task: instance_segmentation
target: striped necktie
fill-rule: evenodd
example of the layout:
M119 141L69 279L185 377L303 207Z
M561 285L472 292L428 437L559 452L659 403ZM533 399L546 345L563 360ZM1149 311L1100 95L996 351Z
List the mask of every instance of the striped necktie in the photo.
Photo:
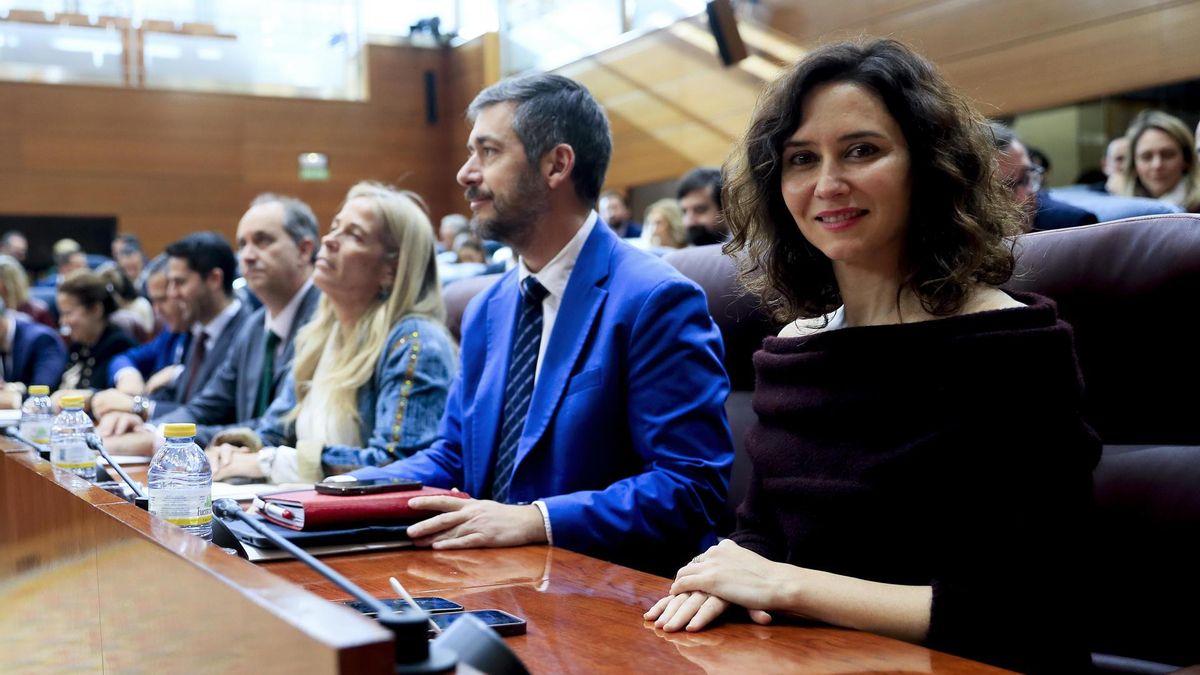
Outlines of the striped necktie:
M518 309L517 326L513 342L504 397L504 412L492 483L492 495L494 500L503 503L508 501L516 454L527 416L533 391L536 368L543 328L543 312L542 301L549 292L532 276L528 276L521 284L522 301Z

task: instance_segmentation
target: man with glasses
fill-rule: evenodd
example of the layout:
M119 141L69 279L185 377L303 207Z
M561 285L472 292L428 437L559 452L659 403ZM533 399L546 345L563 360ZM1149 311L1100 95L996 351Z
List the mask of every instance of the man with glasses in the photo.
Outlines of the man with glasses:
M1041 189L1045 171L1031 162L1026 148L1009 128L999 123L992 123L991 127L997 154L998 167L1002 178L1011 189L1017 201L1023 205L1026 216L1024 227L1025 232L1056 229L1096 223L1098 219L1093 213L1054 199Z

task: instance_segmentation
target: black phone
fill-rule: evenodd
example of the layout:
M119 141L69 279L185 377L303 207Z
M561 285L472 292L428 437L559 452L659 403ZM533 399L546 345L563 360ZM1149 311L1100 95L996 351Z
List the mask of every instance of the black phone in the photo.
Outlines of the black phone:
M430 614L436 614L450 612L460 612L464 609L462 605L440 597L418 597L413 599L419 608ZM368 616L376 616L376 611L360 601L343 601L341 603ZM401 598L381 599L382 603L393 609L402 611L409 608L408 602Z
M482 621L500 635L506 637L526 634L527 628L526 621L516 616L500 610L490 609L438 614L431 614L429 619L444 631L457 619L468 614ZM430 628L430 637L434 637L436 633Z
M360 480L350 476L334 476L314 484L315 491L322 494L344 496L370 494L398 491L409 491L421 489L422 485L420 481L398 478L384 478Z

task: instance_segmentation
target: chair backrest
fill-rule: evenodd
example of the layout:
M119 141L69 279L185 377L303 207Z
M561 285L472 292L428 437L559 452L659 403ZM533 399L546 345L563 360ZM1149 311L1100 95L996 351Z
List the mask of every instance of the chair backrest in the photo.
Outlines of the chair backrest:
M1088 564L1095 588L1092 631L1094 657L1101 668L1123 672L1166 672L1128 657L1181 666L1200 662L1195 622L1180 621L1200 607L1200 582L1192 557L1180 553L1200 531L1200 426L1195 420L1200 360L1193 309L1200 294L1200 214L1179 214L1136 218L1022 236L1017 242L1018 272L1007 288L1041 293L1057 301L1060 315L1074 327L1077 352L1085 383L1088 418L1107 446L1094 475L1096 545Z
M1200 379L1200 348L1196 347L1198 333L1192 312L1200 295L1200 214L1178 214L1143 217L1021 236L1017 242L1018 271L1006 288L1036 292L1056 300L1061 317L1074 327L1077 352L1085 380L1088 417L1106 444L1200 444L1200 424L1195 424L1197 397L1178 393L1193 391Z
M722 254L720 244L676 249L662 258L701 287L706 295L709 311L722 334L725 350L725 364L734 391L751 391L754 387L753 354L760 348L765 337L777 333L779 329L759 307L757 299L743 291L737 283L735 266L730 257Z
M461 342L461 330L463 314L471 299L497 281L503 274L492 274L465 278L447 284L443 289L443 301L447 311L446 326L457 342Z

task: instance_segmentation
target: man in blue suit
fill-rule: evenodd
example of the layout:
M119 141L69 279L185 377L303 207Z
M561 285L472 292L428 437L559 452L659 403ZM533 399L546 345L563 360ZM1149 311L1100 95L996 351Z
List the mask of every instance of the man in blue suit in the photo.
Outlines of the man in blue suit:
M520 256L520 264L472 301L463 318L462 367L451 389L437 442L429 449L386 467L356 471L359 476L393 475L415 478L429 485L464 489L474 500L434 497L414 499L411 506L443 512L408 529L416 545L451 548L549 543L643 569L666 573L714 541L713 527L725 501L733 446L723 407L730 386L722 365L723 346L700 289L666 264L622 241L593 211L611 154L611 138L605 113L582 85L561 76L541 74L498 83L480 93L468 110L475 123L468 142L469 158L458 174L482 236L507 242Z
M56 387L61 379L67 361L67 351L59 337L50 329L31 320L23 314L7 310L4 301L0 300L0 383L9 382Z

